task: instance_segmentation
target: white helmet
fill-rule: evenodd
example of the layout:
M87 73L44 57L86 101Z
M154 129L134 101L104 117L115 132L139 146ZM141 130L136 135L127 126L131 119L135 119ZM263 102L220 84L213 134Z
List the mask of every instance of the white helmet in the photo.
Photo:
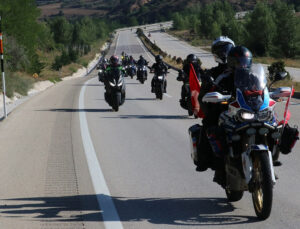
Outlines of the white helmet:
M229 52L235 45L235 44L231 39L226 36L221 36L219 37L213 41L212 45L211 50L215 58L215 61L221 64L226 64L227 62L227 56Z

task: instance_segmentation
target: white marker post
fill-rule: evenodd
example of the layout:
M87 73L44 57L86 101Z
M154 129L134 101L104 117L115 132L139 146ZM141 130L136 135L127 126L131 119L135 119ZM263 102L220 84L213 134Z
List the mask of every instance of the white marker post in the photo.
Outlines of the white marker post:
M4 64L3 49L2 34L1 25L2 17L0 14L0 50L1 62L2 78L3 97L3 104L4 114L4 118L7 118L6 103L6 90L5 79Z

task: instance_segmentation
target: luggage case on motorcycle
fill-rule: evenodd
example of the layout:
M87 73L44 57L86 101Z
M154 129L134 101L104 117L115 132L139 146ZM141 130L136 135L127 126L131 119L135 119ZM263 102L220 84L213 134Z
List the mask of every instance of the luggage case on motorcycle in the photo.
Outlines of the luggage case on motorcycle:
M190 138L190 140L191 156L193 160L195 165L197 165L198 159L198 151L197 146L199 145L201 133L203 127L198 124L194 124L196 125L191 126L188 130Z
M214 126L207 129L207 136L210 144L215 156L218 157L223 157L227 151L226 136L225 132L223 128L218 126Z
M297 127L290 127L287 123L284 128L283 133L281 137L281 141L279 147L280 151L284 154L289 154L294 146L297 140L299 140L299 132Z

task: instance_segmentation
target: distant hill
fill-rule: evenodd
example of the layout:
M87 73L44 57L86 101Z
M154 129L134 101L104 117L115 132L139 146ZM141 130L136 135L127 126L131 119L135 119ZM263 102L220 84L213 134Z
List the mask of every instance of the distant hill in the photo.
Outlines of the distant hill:
M59 15L64 15L68 17L87 15L98 17L104 17L112 19L116 19L123 22L134 18L134 23L139 24L162 21L163 20L169 20L171 15L175 12L182 11L187 7L191 7L199 3L203 4L213 2L213 0L36 0L38 6L42 12L42 17L49 17ZM258 0L228 0L233 6L236 11L252 10ZM300 7L299 0L284 0L286 1ZM271 2L275 0L267 0Z

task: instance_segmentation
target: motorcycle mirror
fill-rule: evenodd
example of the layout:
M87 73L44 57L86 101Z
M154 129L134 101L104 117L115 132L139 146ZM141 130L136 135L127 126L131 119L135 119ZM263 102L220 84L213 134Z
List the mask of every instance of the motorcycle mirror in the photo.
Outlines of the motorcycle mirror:
M275 75L274 80L277 81L283 80L287 75L287 72L277 72Z

